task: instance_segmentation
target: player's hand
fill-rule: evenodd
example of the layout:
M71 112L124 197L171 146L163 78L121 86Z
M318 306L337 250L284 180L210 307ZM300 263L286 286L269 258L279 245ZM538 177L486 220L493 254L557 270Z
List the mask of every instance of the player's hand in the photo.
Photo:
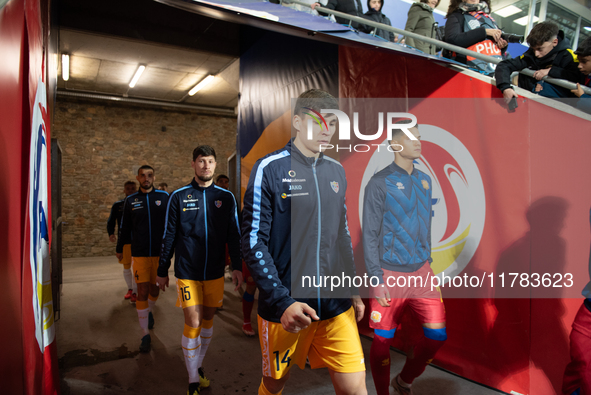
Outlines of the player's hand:
M577 89L571 90L572 93L576 95L576 96L580 98L585 93L579 83L577 83Z
M121 253L117 253L115 254L118 260L121 261L123 257L123 254Z
M380 306L385 307L390 307L391 298L388 290L384 284L380 284L375 290L375 297L380 305Z
M292 333L298 333L302 329L304 329L310 325L312 319L319 320L319 318L314 310L307 304L299 302L295 302L285 310L281 318L281 323L285 331Z
M114 234L109 236L109 240L114 243L115 241L116 243L116 237Z
M536 80L541 80L549 74L550 68L548 68L546 69L538 70L534 72L534 78L538 79Z
M511 100L513 97L518 98L518 96L514 90L510 88L503 90L503 97L506 104L508 104Z
M358 322L363 318L365 310L365 306L360 296L356 295L351 297L352 304L355 311L356 321Z
M232 275L232 283L236 285L234 291L238 291L238 290L241 286L243 282L243 276L241 271L239 270L233 270Z
M170 286L169 285L169 276L163 277L161 277L157 276L156 281L156 285L164 292L166 287Z

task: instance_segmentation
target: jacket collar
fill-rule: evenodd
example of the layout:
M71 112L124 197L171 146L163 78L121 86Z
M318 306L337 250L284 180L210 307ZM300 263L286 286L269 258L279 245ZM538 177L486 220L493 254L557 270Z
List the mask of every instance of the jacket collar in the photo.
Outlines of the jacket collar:
M403 174L408 175L408 172L404 169L399 166L393 161L390 166L393 172L398 172ZM413 163L413 169L410 175L413 176L415 176L418 172L418 171L414 165Z
M321 163L324 159L324 154L321 152L319 155L318 159L312 157L308 157L303 154L293 143L296 138L292 138L285 148L291 152L292 158L303 164L311 166L315 163L317 165Z
M199 186L199 185L195 179L194 177L191 181L191 186L199 191L208 190L215 188L215 183L213 183L208 187L203 187Z

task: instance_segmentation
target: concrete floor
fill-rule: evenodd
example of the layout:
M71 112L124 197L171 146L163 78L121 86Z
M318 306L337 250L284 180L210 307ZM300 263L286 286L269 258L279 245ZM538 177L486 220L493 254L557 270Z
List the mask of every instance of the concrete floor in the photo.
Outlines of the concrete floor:
M160 297L154 310L155 326L151 333L153 350L148 354L140 354L138 350L141 336L135 306L123 299L126 287L122 274L122 267L113 256L94 258L66 259L63 263L63 282L60 319L57 323L57 341L62 390L62 394L90 395L99 394L186 394L188 378L181 348L181 338L183 327L183 314L180 308L175 307L176 288L174 284ZM218 312L214 321L214 336L204 363L204 368L211 383L210 388L202 390L202 395L256 394L261 378L260 350L258 337L246 338L241 331L242 315L240 297L232 289L231 283L226 282L223 310ZM438 394L486 395L499 393L430 366L413 386L416 395ZM334 393L327 369L314 370L294 368L284 394L305 394L316 395ZM376 394L371 374L368 359L371 340L361 337L367 364L367 386L369 394ZM392 369L393 375L402 368L406 357L392 350ZM171 284L174 279L171 269Z

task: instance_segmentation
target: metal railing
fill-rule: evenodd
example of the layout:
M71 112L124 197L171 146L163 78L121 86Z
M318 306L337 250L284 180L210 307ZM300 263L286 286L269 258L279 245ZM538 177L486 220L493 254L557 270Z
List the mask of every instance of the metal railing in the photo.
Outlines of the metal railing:
M356 16L329 9L318 5L314 10L327 14L333 15L350 21L349 27L352 27L352 22L357 22L364 25L373 27L408 37L446 49L453 52L485 61L496 65L500 63L501 59L485 55L442 41L400 29L387 25ZM567 89L572 90L577 88L576 84L567 80L557 79L550 77L545 77L541 80ZM286 0L285 3L293 3L311 8L310 4L295 0ZM524 69L519 72L528 76L533 77L535 71L528 69ZM591 88L581 85L582 89L586 94L591 95Z

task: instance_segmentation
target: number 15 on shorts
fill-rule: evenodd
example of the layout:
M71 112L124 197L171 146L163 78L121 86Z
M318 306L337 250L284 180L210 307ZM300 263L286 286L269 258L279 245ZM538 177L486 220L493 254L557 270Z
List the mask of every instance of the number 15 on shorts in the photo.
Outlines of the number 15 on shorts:
M181 296L183 301L188 301L191 299L190 286L187 286L180 288L181 292Z
M274 351L273 353L275 356L276 370L279 371L284 370L281 368L289 368L291 360L290 356L289 358L290 349L288 349L285 353L281 359L280 358L280 352L278 351ZM286 366L282 365L286 364Z

